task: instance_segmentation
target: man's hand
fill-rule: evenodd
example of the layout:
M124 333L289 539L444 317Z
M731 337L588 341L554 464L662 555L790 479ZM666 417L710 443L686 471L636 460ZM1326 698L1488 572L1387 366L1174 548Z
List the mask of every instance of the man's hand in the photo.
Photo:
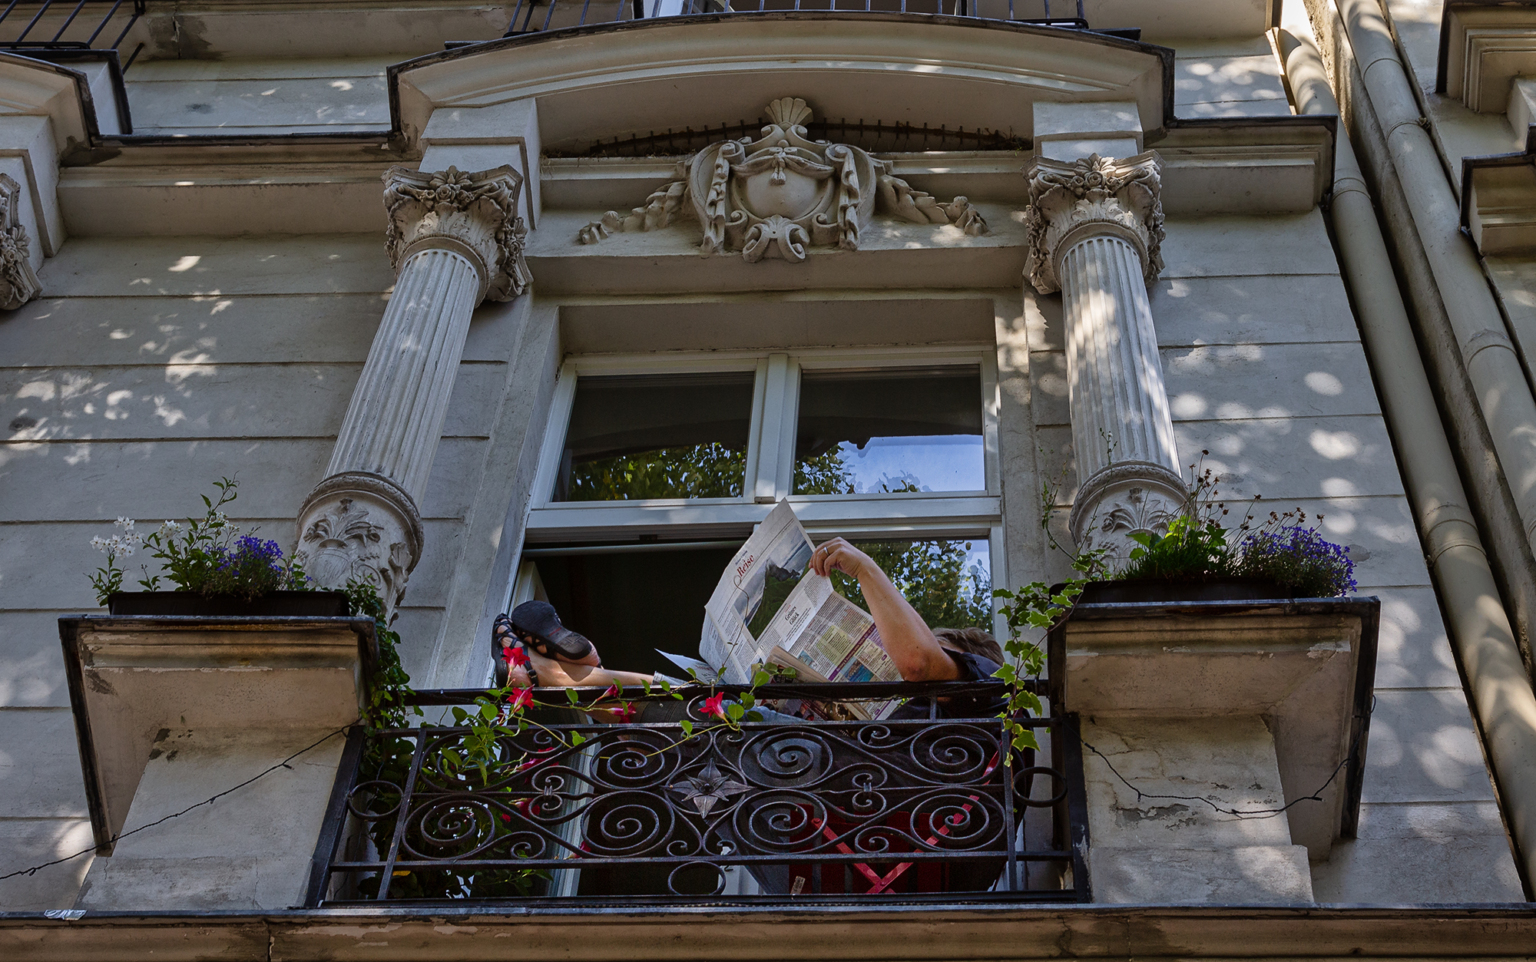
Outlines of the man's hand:
M866 554L841 537L835 537L817 547L813 553L810 567L819 575L828 577L834 568L861 582L868 572L880 570L873 560Z
M885 573L870 556L840 537L834 537L816 548L810 566L818 575L827 576L835 569L857 579L886 651L906 681L953 680L959 678L959 669L936 639L927 625Z

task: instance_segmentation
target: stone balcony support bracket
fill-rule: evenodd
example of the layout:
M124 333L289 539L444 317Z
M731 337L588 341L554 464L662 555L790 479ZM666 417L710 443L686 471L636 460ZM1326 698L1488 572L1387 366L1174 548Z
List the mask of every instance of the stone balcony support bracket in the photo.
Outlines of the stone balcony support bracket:
M1130 533L1163 529L1183 509L1189 496L1181 475L1147 289L1162 269L1160 250L1163 233L1159 155L1148 152L1122 159L1090 156L1069 161L1038 157L1027 171L1031 203L1025 217L1030 243L1026 272L1030 283L1042 294L1062 292L1070 407L1079 489L1068 522L1079 548L1107 547L1111 558L1121 558L1133 545Z
M156 758L152 747L167 729L191 731L226 730L300 732L337 729L358 719L365 699L365 681L378 658L373 618L136 616L93 615L59 619L64 663L84 773L88 806L99 855L112 855L117 835L129 827L130 810L149 762Z
M313 490L299 514L297 554L312 577L326 587L339 587L355 577L372 583L390 609L398 603L422 550L423 530L417 506L425 492L474 308L486 299L507 301L526 291L530 280L523 253L527 229L517 210L524 177L511 166L470 173L452 168L432 174L394 166L385 175L384 202L389 215L387 249L398 278L342 424L324 480Z
M1309 862L1327 858L1336 839L1353 837L1357 824L1375 672L1379 603L1374 597L1276 601L1081 603L1061 627L1063 664L1052 664L1051 675L1061 687L1054 695L1075 715L1084 743L1092 884L1095 902L1311 902Z

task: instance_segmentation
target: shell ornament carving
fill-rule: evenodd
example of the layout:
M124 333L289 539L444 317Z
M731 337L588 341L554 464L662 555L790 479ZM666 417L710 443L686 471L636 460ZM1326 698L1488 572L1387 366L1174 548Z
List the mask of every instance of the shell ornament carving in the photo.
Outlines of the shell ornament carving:
M614 233L657 231L690 214L702 228L701 253L739 253L749 263L775 258L796 262L804 261L811 246L858 250L861 232L877 210L917 224L954 225L971 237L987 233L986 221L964 196L945 204L891 175L889 165L856 146L809 140L806 125L813 113L803 99L786 97L771 102L766 109L770 122L757 137L723 141L703 149L683 163L682 178L653 192L643 205L623 215L611 210L579 231L578 242L591 245Z

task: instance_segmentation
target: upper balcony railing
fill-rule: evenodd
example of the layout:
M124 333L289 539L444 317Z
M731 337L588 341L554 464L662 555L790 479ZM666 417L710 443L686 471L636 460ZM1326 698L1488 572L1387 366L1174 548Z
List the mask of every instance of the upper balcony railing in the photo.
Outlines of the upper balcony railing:
M98 51L117 50L140 17L144 15L146 0L45 0L25 4L17 0L0 0L5 5L0 11L0 49L32 56ZM122 69L129 65L143 45L139 44Z
M816 11L923 14L1087 28L1083 12L1083 0L517 0L505 37L587 25L689 15Z
M472 759L475 730L464 727L394 729L354 734L344 757L310 882L309 905L417 902L551 904L822 902L1086 901L1084 785L1077 743L1057 716L1029 720L1046 754L1012 752L1001 718L723 723L703 710L708 691L694 687L685 701L650 697L647 714L672 720L603 725L573 710L538 709L520 729L514 719L496 736L484 771ZM756 690L760 700L813 698L822 702L915 697L936 716L931 696L1001 688L992 683L775 685ZM476 692L419 692L419 702L437 706L472 704ZM567 700L562 690L539 690L539 700Z

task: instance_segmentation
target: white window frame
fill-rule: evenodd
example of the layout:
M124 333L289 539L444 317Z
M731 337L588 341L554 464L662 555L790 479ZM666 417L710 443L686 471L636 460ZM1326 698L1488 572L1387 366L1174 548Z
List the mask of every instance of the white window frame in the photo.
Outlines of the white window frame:
M685 352L632 355L568 356L559 371L525 524L525 545L536 548L540 543L631 540L650 533L672 540L732 540L742 536L782 498L787 498L814 540L841 534L862 540L987 538L993 584L1006 584L1006 554L1002 521L998 423L1000 405L995 344L861 349L799 349L791 351ZM979 365L986 490L979 491L833 495L791 495L800 372ZM754 391L743 494L735 498L630 500L606 502L555 502L551 500L579 381L582 376L747 372L754 372ZM533 595L532 584L516 584L529 576L520 562L508 596ZM999 618L993 632L1005 629Z

